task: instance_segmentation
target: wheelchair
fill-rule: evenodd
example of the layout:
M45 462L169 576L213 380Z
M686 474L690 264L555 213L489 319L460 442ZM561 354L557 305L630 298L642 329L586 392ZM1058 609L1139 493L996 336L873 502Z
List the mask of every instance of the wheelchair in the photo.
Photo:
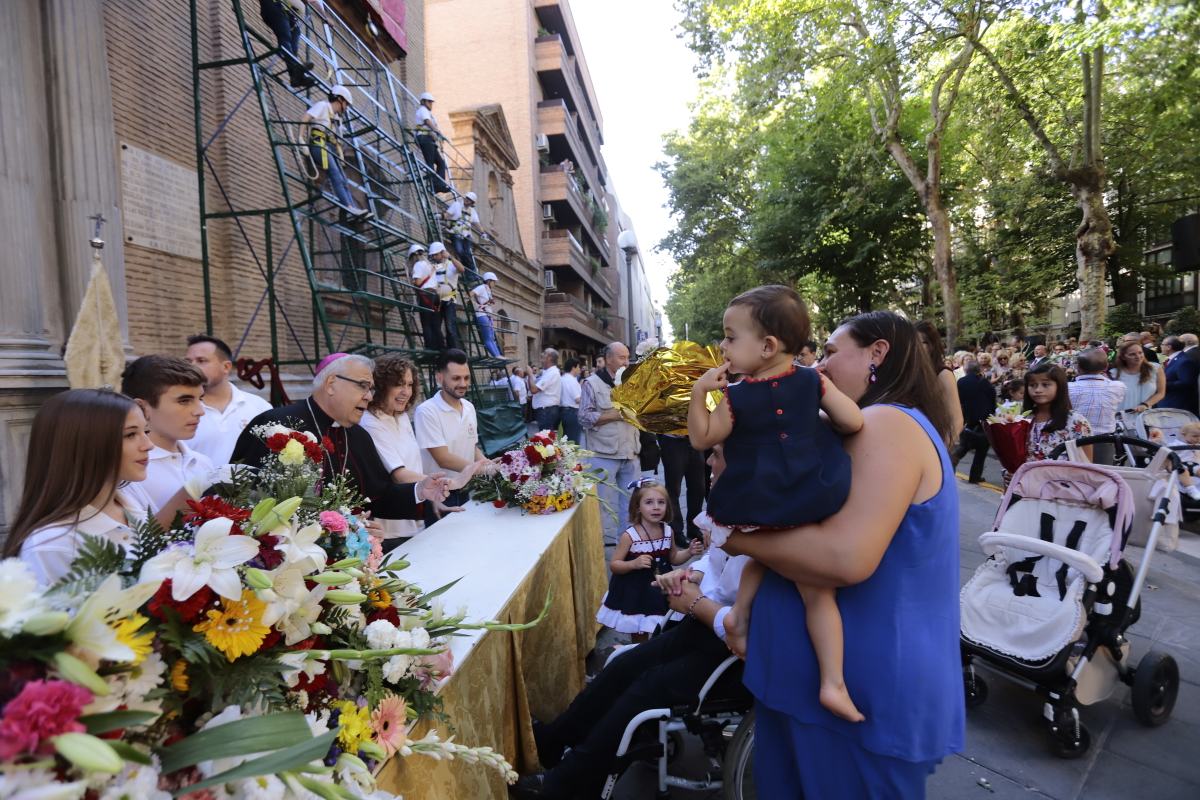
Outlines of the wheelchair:
M694 704L650 709L638 714L627 725L618 748L612 771L606 780L601 795L602 800L610 800L619 779L631 765L638 762L655 764L657 771L657 799L664 800L670 797L669 788L674 787L697 791L721 790L723 800L752 800L756 795L753 784L752 766L754 737L753 698L742 684L742 662L736 656L729 656L715 669L703 685ZM703 779L690 779L669 773L670 764L682 751L684 730L699 738L709 762L709 771ZM610 655L609 661L619 657L624 647Z

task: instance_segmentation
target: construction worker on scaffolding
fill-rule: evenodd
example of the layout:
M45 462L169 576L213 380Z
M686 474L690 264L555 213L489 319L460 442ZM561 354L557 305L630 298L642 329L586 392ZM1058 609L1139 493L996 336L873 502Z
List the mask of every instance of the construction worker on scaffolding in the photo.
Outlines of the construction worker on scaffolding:
M326 100L319 101L307 110L302 120L307 129L307 138L311 158L317 171L315 182L319 185L327 178L330 187L338 202L352 218L369 217L370 211L355 204L342 165L344 153L338 134L344 116L352 104L352 96L348 89L341 85L333 85Z
M415 137L425 162L434 172L436 176L431 176L431 185L435 193L444 193L452 190L447 181L447 166L438 142L444 138L432 111L435 100L431 93L423 92L419 97L419 104L415 116Z
M493 357L501 357L501 351L497 343L492 319L496 306L496 301L491 289L492 285L498 281L498 276L493 272L489 271L483 274L481 282L471 290L471 295L477 320L485 349Z
M310 72L314 65L310 62L301 62L299 58L303 22L307 6L306 0L259 0L261 18L271 28L277 39L279 52L286 65L292 87L298 89L307 89L317 85L317 81Z
M463 349L463 344L459 333L457 319L457 303L459 278L463 272L463 267L451 258L444 244L438 240L429 245L429 256L437 281L437 289L440 304L439 313L446 330L446 340L450 349Z
M440 300L437 289L438 282L434 267L427 258L427 249L423 244L415 243L408 248L408 260L411 280L414 287L421 321L423 342L426 349L440 352L444 347L439 316Z
M474 228L481 224L476 210L477 196L474 192L468 192L450 203L444 211L444 218L446 219L451 245L463 265L475 276L479 273L473 254L472 236Z

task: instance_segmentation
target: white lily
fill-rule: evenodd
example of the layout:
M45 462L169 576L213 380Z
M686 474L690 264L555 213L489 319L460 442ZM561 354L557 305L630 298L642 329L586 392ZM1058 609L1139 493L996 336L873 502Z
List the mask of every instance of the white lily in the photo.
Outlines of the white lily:
M26 621L44 609L41 594L38 590L37 579L27 565L18 558L9 558L0 561L0 585L5 589L0 595L0 635L10 637L20 633Z
M94 662L105 660L116 662L131 662L136 656L132 649L119 641L115 629L108 623L131 616L158 591L161 580L140 583L122 590L119 576L111 575L84 601L66 629L65 636L73 644L73 649Z
M324 532L318 523L313 523L297 530L289 527L277 532L281 540L274 548L283 553L285 562L307 571L312 571L324 568L327 562L327 553L317 542Z
M172 598L179 602L186 600L206 585L225 598L236 599L241 598L242 586L236 567L258 555L259 546L256 540L247 536L229 534L234 523L225 517L206 521L197 531L192 544L173 547L153 557L143 565L139 580L172 579Z
M287 564L269 573L272 581L272 588L258 592L259 597L267 603L262 622L283 632L287 646L312 636L311 625L317 621L321 613L321 602L328 588L319 584L310 591L306 585L303 570L294 564Z
M310 679L325 673L327 666L326 662L307 658L306 651L285 653L279 656L277 660L287 668L283 676L289 687L294 689L302 674Z

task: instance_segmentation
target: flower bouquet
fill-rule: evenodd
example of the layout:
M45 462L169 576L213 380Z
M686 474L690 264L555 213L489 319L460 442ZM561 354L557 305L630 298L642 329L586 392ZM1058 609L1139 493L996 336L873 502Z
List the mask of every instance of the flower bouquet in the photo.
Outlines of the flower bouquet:
M320 484L319 441L286 429L266 434L286 436L262 470L235 468L214 495L194 500L179 525L166 531L151 519L137 529L129 551L106 540L85 537L70 573L55 586L40 590L25 565L14 558L0 563L0 677L0 797L131 797L163 800L182 795L218 798L390 798L377 791L374 774L385 759L417 753L489 765L515 781L511 766L490 747L465 747L432 731L416 742L408 737L412 722L440 714L436 686L453 669L446 638L463 629L521 630L537 624L546 613L527 624L467 623L465 608L448 614L438 598L449 586L427 592L403 579L404 561L381 562L378 542L367 531L360 498L341 480ZM268 494L273 487L304 485L300 494L282 498Z
M564 438L560 440L555 432L542 430L517 448L500 455L498 469L492 474L475 476L469 485L473 499L492 502L496 507L517 506L533 514L547 514L568 509L584 498L601 478L585 466L582 459L589 454L578 445Z
M1032 423L1028 415L1022 411L1022 405L1014 401L999 404L995 413L987 418L985 428L988 439L1004 469L1013 474L1027 459L1029 433Z

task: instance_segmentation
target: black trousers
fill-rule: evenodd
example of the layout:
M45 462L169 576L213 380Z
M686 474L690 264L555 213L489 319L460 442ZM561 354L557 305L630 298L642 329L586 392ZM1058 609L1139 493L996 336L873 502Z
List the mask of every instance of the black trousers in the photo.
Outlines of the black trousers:
M727 647L709 627L689 617L679 624L618 657L598 674L572 702L564 713L538 731L537 741L540 758L552 760L566 747L572 748L557 766L547 771L545 786L548 796L555 798L597 798L609 772L624 729L634 716L648 709L694 702L700 689L711 673L729 654Z
M434 170L436 177L431 177L432 190L438 193L447 192L450 188L446 181L447 167L436 140L432 135L418 134L416 138L417 143L421 150L423 158L427 165Z
M290 76L294 80L304 73L298 59L300 43L301 26L300 21L282 0L260 0L260 16L274 33Z
M688 438L659 435L658 440L664 473L664 482L669 495L673 517L670 524L678 539L686 532L687 539L698 538L703 535L692 520L701 513L707 490L704 453L693 449ZM686 483L686 517L682 516L681 499L681 483Z
M974 429L967 427L961 432L958 443L955 448L952 457L955 462L961 460L969 450L974 452L969 474L969 480L973 482L983 481L983 471L989 447L989 441L981 429Z
M445 348L441 325L441 317L439 311L422 307L419 313L422 327L422 334L425 348L439 352Z

